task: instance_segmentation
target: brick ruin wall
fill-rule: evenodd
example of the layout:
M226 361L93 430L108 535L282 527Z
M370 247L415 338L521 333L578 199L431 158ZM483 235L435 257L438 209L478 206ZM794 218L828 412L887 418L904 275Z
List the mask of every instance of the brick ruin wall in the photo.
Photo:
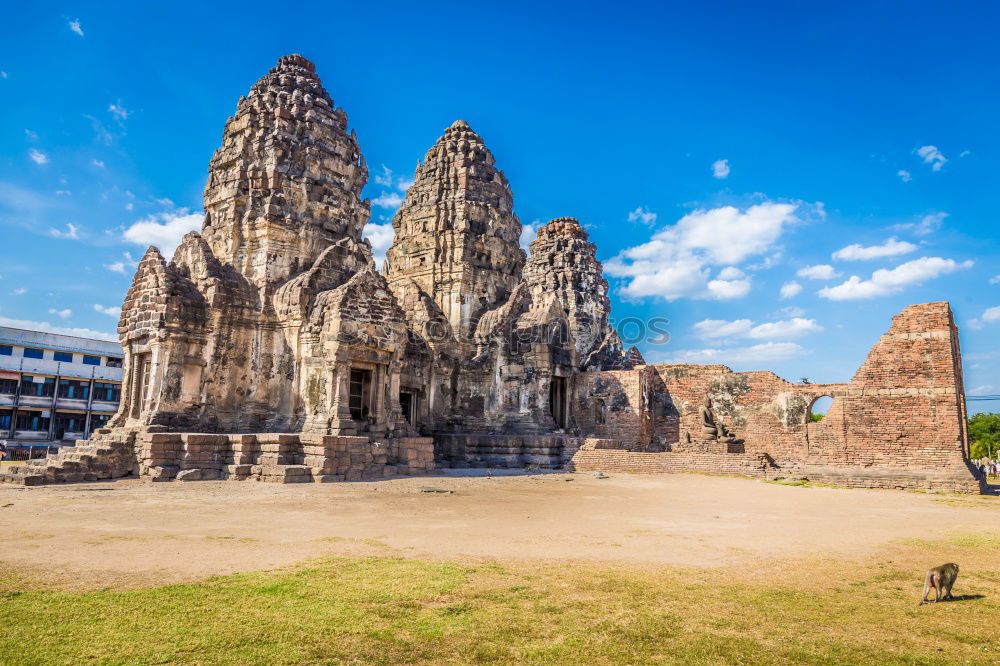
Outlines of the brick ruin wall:
M722 365L648 365L631 371L583 373L577 377L575 392L576 420L582 431L595 437L622 442L613 454L581 448L573 459L578 470L603 465L622 471L717 471L731 474L735 455L767 458L771 475L795 475L846 486L980 492L984 483L968 460L963 387L957 329L947 302L910 306L894 318L890 329L876 344L849 384L791 384L769 371L737 373ZM714 413L743 443L728 444L702 439L699 409L705 396L710 396ZM811 404L825 395L835 399L822 421L810 422ZM713 454L714 468L702 458L703 454Z

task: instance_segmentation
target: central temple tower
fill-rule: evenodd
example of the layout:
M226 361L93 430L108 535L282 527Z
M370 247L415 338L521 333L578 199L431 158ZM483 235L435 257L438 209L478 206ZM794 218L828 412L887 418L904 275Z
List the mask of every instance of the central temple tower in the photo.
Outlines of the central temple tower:
M393 219L395 239L387 254L389 284L395 290L410 279L433 299L455 334L467 340L482 313L506 302L520 278L526 256L519 246L521 225L513 210L513 198L507 179L495 166L494 158L480 136L462 119L451 125L427 153L424 162L417 167L413 184L409 189L404 203Z

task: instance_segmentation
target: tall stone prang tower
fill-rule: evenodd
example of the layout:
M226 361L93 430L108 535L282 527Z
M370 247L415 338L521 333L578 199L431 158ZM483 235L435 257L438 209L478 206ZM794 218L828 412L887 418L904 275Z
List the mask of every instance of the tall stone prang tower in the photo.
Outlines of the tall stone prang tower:
M187 234L169 263L152 247L141 261L123 307L119 330L125 352L128 388L114 426L185 428L203 432L309 432L325 434L388 433L404 427L395 394L407 336L404 315L372 261L370 246L360 235L369 217L369 202L360 198L368 173L353 131L348 131L346 113L336 107L315 73L314 65L300 55L286 56L250 89L226 124L221 145L210 162L202 232ZM361 382L365 404L352 403L351 387Z
M480 136L461 119L451 125L427 153L423 163L419 164L403 205L392 220L396 238L387 253L389 283L395 290L409 279L433 299L457 336L466 340L482 314L507 300L519 280L525 257L519 246L521 225L513 210L513 197L507 179L496 167L494 158Z
M624 367L624 356L618 336L608 325L611 306L608 296L608 281L603 277L601 264L596 258L596 247L589 241L587 232L575 218L555 218L538 229L536 239L531 243L530 256L524 268L524 278L534 299L538 300L548 293L555 295L564 309L566 322L572 335L579 365L590 369L615 369Z
M208 182L204 194L205 220L202 234L219 260L234 267L267 296L280 284L309 267L327 247L347 237L360 244L362 229L370 217L369 203L359 198L369 176L354 131L348 132L346 112L336 107L317 76L313 64L298 54L284 57L240 99L235 115L227 121L221 146L210 161Z

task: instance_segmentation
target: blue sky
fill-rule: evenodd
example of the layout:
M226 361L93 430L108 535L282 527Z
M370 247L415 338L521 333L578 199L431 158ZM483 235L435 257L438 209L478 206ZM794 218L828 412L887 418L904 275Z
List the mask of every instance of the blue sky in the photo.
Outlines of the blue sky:
M650 361L724 362L739 370L772 369L790 380L847 381L895 313L910 303L950 300L960 322L969 392L1000 394L1000 233L996 215L1000 104L1000 57L993 47L1000 14L995 3L891 2L851 3L678 3L466 4L327 3L297 7L245 1L237 9L185 2L108 4L9 6L0 35L0 321L111 333L137 258L149 241L167 245L198 222L207 163L239 98L283 54L298 52L313 60L334 101L347 111L373 175L365 194L374 201L369 235L381 246L389 240L388 221L417 160L453 120L464 117L483 137L512 184L517 214L529 228L556 216L575 216L587 226L611 281L615 318L669 318L670 344L638 343Z

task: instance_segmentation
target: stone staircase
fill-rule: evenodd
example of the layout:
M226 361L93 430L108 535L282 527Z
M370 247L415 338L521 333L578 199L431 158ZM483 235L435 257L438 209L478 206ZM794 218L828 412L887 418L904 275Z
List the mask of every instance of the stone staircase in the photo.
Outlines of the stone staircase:
M27 461L23 464L8 466L0 476L0 483L28 486L36 486L48 484L106 480L131 475L135 469L137 460L134 447L135 433L113 433L109 430L99 430L88 440L79 440L76 446L62 448L59 453L46 458Z

